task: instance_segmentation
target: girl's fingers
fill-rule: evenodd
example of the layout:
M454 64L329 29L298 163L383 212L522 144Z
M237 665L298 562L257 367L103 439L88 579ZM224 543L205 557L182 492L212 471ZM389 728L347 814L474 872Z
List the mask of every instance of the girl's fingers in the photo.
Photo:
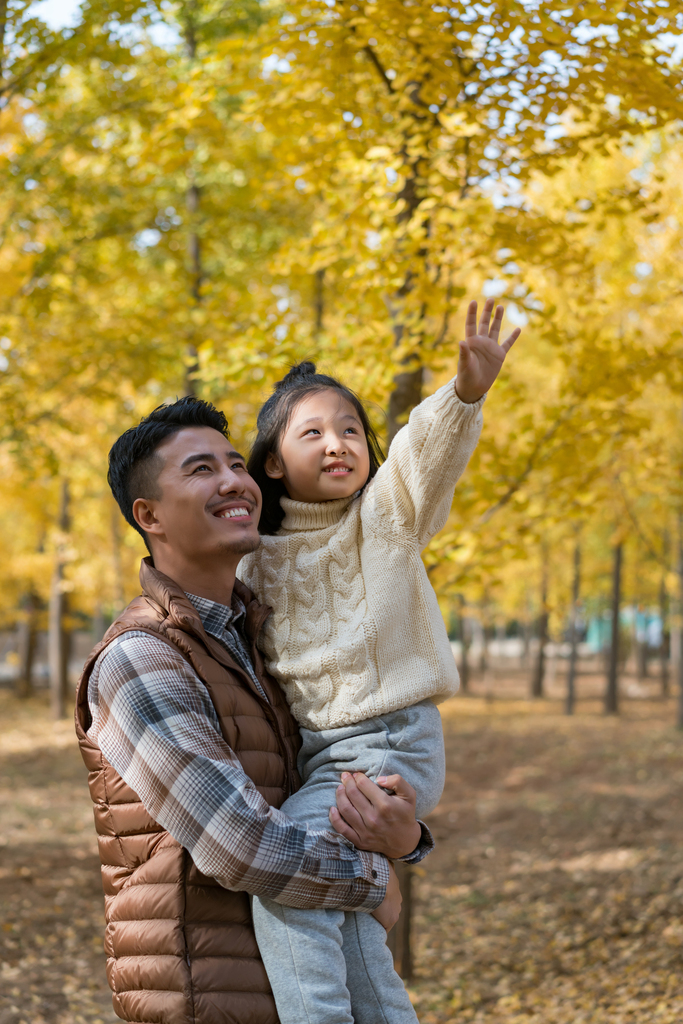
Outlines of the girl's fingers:
M521 328L516 328L500 346L506 354L508 353L514 343L521 334Z
M459 369L465 369L469 364L471 360L471 355L469 347L466 342L459 342Z
M471 337L477 335L477 302L473 300L469 303L465 323L465 337Z
M494 299L490 298L486 300L483 308L478 333L481 335L489 335L489 325L494 303Z
M504 307L500 305L496 307L496 309L489 333L490 337L497 342L501 330L504 313Z

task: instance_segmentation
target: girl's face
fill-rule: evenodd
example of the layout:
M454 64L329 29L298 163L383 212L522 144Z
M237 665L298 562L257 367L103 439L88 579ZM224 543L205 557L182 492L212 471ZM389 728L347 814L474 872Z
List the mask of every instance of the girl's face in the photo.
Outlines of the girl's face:
M279 455L269 454L265 464L265 471L269 477L283 480L290 498L303 502L321 502L350 496L363 487L367 480L370 466L368 446L362 424L353 405L338 392L328 389L305 398L294 410L288 426L280 442Z

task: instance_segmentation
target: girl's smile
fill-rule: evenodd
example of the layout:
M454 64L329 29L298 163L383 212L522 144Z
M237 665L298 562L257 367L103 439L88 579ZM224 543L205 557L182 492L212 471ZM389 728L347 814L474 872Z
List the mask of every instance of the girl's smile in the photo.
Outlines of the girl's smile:
M291 499L303 502L321 502L351 496L363 487L368 478L370 466L368 446L363 426L353 405L333 389L324 389L305 398L295 407L290 421L281 439L278 454L269 454L264 467L267 475L273 479L282 479Z

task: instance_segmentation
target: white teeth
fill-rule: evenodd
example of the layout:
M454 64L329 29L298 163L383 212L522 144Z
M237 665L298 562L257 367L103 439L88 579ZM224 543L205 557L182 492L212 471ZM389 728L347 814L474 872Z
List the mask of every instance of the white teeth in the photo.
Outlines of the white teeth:
M218 518L230 518L240 516L245 516L249 514L247 508L232 508L234 509L229 509L222 512L217 515Z

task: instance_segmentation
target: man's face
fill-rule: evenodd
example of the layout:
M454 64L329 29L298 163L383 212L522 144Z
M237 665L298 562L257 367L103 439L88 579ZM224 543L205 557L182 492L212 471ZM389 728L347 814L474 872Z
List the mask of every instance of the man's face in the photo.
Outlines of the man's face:
M168 552L194 562L231 554L239 557L256 549L261 544L257 528L261 509L261 494L257 485L247 472L244 458L234 450L232 443L216 430L206 427L194 427L178 431L158 448L157 453L164 463L158 477L157 499L136 499L133 509L136 519L149 535L154 552L162 544Z

